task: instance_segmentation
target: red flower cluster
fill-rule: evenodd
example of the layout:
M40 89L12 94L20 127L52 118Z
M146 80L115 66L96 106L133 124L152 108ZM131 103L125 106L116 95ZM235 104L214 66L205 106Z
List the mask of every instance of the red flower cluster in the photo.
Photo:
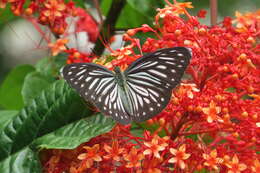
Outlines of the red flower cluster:
M260 11L254 13L236 14L236 19L225 18L220 25L211 27L201 24L195 16L190 16L185 8L192 8L191 3L176 3L172 4L167 1L168 5L163 9L159 9L155 19L155 30L146 25L139 28L129 30L124 36L124 40L129 42L128 46L112 52L113 60L105 64L100 62L109 67L116 65L126 68L132 62L142 55L134 54L133 47L145 52L151 52L161 48L183 46L192 48L193 54L191 63L187 70L187 75L180 86L173 91L173 96L167 108L161 113L141 126L153 130L152 134L145 130L142 137L137 137L131 133L134 127L117 125L111 132L99 136L93 139L72 151L62 150L54 150L49 152L45 166L45 170L50 173L68 171L72 173L95 172L153 172L157 173L164 172L191 172L204 169L212 171L235 173L242 172L260 172L260 157L258 153L260 144L260 46L259 42L260 32ZM156 38L148 38L142 46L135 36L136 32L153 32ZM179 17L184 14L188 20ZM203 17L203 11L199 17Z
M10 4L12 12L16 15L22 16L30 20L36 18L40 24L48 26L52 31L54 33L58 35L64 34L66 30L68 24L67 24L65 19L70 16L78 16L79 20L76 25L76 31L74 32L84 31L88 32L90 37L90 41L94 42L97 38L98 34L98 29L97 24L90 15L88 15L85 11L80 8L76 8L74 2L70 1L66 3L65 0L33 0L29 1L29 4L25 4L25 0L0 0L0 8L5 8L8 2ZM88 26L92 26L86 28L86 23L88 23Z

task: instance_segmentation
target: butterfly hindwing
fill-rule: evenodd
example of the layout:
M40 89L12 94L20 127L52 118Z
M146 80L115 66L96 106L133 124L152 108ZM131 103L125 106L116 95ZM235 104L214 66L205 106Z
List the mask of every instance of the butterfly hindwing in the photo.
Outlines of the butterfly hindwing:
M133 110L133 114L131 118L137 122L146 120L154 116L162 111L167 105L170 99L172 90L180 81L183 75L185 70L189 63L191 56L190 50L186 48L182 47L176 47L174 48L169 48L160 50L144 56L140 58L129 66L127 70L124 72L127 79L128 94L132 104Z
M96 64L90 63L77 63L73 64L67 65L63 68L62 73L65 79L84 99L89 101L93 103L104 115L110 115L114 119L119 122L123 124L127 124L131 121L123 105L122 100L123 97L119 87L115 80L114 73L113 73L104 67Z

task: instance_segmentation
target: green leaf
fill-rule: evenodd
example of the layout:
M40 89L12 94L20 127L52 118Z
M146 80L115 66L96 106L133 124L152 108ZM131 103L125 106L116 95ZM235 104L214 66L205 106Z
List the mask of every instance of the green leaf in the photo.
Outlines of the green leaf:
M28 147L25 148L19 152L11 156L0 162L0 172L3 173L38 173L42 172L41 169L41 165L37 155L38 154L34 152Z
M107 132L111 130L115 124L115 122L109 117L107 117L99 113L90 117L74 122L62 128L61 128L54 132L44 136L38 139L34 142L34 145L38 148L45 148L50 149L48 148L63 149L71 149L75 148L81 144L81 143L89 141L90 139L99 135Z
M104 16L105 15L106 16L109 10L112 3L112 0L102 0L100 6L100 8Z
M36 71L40 72L43 75L50 77L56 78L60 75L59 72L62 67L66 64L67 57L63 54L59 54L58 56L52 57L47 57L40 60L36 65Z
M27 75L24 81L24 84L22 90L22 94L24 103L27 104L31 102L31 100L35 98L41 91L49 86L50 86L51 83L54 82L54 78L45 76L42 74L38 72L31 72L31 73Z
M19 112L17 116L12 119L8 124L0 133L0 161L10 157L24 148L29 146L36 139L54 131L70 123L92 114L92 112L85 105L83 101L74 90L70 88L64 80L61 80L56 82L49 87L42 91L41 94L31 101L31 103L25 107Z
M6 110L8 111L0 111L0 131L11 121L13 117L17 115L18 111Z
M116 24L116 28L132 28L139 27L143 24L145 24L152 25L153 19L152 17L148 17L142 14L134 9L128 4L127 3L124 7ZM129 17L130 16L132 17Z
M137 11L136 8L133 8L132 4L129 4L128 1L122 10L122 11L118 20L116 24L116 28L119 29L139 27L143 24L152 24L153 18L153 16L151 15L147 15L143 13L140 13L140 11ZM103 14L104 15L106 16L109 10L112 3L112 0L103 0L101 3L100 7ZM142 3L143 1L139 2ZM130 16L132 17L129 17Z
M26 104L30 103L30 101L34 98L44 89L54 82L58 79L60 75L59 73L60 69L66 64L66 59L68 58L64 55L62 54L55 57L49 57L41 59L36 65L36 72L32 72L26 76L22 90L22 94L25 105Z
M13 69L8 75L0 88L0 106L6 109L11 109L18 110L22 108L24 106L21 93L22 88L24 81L25 76L29 73L33 71L34 71L34 67L30 65L20 65Z
M16 18L18 18L18 16L16 16L12 13L10 9L10 5L8 3L7 6L4 8L0 8L0 29L2 29L2 27L6 26L5 24Z
M166 3L164 1L152 0L127 0L128 4L134 9L145 16L150 17L154 17L156 14L156 9L159 8L163 8Z

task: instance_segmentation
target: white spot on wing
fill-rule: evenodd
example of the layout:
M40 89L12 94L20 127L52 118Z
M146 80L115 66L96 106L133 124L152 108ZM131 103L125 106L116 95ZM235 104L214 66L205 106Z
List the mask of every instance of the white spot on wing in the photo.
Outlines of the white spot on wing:
M156 67L156 68L161 69L166 69L167 67L163 65L159 65L157 66Z
M137 94L137 98L141 106L142 108L143 106L143 99L138 95Z
M141 95L146 96L150 95L149 94L148 91L144 88L139 86L132 83L128 83L128 85L130 85L135 91Z
M176 73L176 70L174 69L172 69L171 72Z
M149 93L150 92L157 97L159 97L159 94L153 90L152 89L148 89Z
M81 75L78 79L79 80L81 80L84 76L85 75Z
M173 65L176 65L176 63L167 61L165 61L165 63Z
M87 70L88 69L84 69L82 70L75 75L78 76L86 72Z
M158 56L157 55L161 54L161 52L157 52L152 55Z
M87 82L91 80L92 78L93 77L88 77L84 80Z
M144 101L148 104L150 104L150 100L146 98L144 98Z
M154 74L156 74L164 78L168 77L167 76L167 75L155 70L151 69L149 70L148 71Z
M171 57L159 57L159 59L163 60L167 60L172 61L175 59Z
M93 88L92 87L100 80L97 78L96 79L95 78L91 84L90 83L89 90Z

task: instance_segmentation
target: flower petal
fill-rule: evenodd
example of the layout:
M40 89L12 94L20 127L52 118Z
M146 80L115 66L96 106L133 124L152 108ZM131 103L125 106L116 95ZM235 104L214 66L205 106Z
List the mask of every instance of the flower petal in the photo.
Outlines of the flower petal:
M172 163L176 163L177 161L178 160L174 157L168 160L170 161L167 162Z
M174 155L176 155L177 151L176 149L172 148L170 148L170 152Z
M151 150L150 149L146 149L143 153L144 155L148 155L151 154Z

